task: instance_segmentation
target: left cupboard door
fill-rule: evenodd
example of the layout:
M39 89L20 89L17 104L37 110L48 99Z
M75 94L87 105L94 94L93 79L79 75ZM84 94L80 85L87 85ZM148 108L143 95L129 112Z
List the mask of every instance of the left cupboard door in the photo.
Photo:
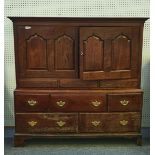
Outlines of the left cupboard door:
M18 44L17 50L17 54L20 77L21 78L35 78L33 77L42 78L59 78L63 77L70 78L74 78L78 75L76 63L76 53L77 55L76 46L77 46L76 39L76 30L74 27L56 26L45 26L33 25L31 26L18 26L17 29L17 46Z

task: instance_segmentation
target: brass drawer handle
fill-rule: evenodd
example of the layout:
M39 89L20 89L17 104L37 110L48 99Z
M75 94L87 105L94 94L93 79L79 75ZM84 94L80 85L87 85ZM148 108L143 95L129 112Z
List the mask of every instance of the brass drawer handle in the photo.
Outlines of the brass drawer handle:
M37 123L37 121L29 121L28 124L32 127L36 125Z
M129 101L127 100L121 100L120 103L124 106L128 105Z
M56 122L59 127L63 127L66 123L67 122L62 121L58 121Z
M127 120L123 120L119 122L121 123L120 124L124 126L128 124L128 121Z
M91 122L93 126L97 127L100 123L100 121L93 121Z
M37 104L38 102L35 100L28 100L27 103L31 106L33 106Z
M97 101L93 101L91 102L93 106L97 107L102 103L98 101Z
M56 103L59 107L63 107L66 103L65 101L57 101Z

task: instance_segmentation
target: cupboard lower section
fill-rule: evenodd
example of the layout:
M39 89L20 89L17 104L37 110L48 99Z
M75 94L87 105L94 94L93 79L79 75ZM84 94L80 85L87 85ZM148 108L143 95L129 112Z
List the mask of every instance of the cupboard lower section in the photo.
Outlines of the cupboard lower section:
M42 134L59 133L57 134L64 133L114 133L135 132L139 132L140 130L140 113L136 112L129 112L127 113L75 113L20 113L16 114L16 133Z
M59 90L16 90L15 93L15 141L14 139L15 146L19 146L23 144L26 139L33 138L41 137L50 138L66 138L73 137L77 138L84 137L82 138L112 137L133 137L137 138L138 143L141 144L141 136L140 132L141 124L142 93L141 89L123 90Z
M136 138L137 140L137 144L140 145L142 143L140 131L140 123L141 121L139 112L124 112L120 113L66 113L17 113L16 116L16 132L14 138L14 146L24 146L24 144L25 140L35 138L88 138L119 137Z

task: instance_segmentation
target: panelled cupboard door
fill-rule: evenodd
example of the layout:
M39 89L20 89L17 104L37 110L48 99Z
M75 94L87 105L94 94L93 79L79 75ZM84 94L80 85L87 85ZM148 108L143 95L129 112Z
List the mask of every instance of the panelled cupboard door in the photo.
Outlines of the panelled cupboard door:
M77 68L77 28L73 27L61 26L35 26L31 25L33 26L19 26L17 27L18 39L17 37L18 43L18 61L20 69L20 77L50 77L57 78L61 77L66 78L73 78L77 77L78 73Z
M139 51L138 47L139 41L139 28L137 27L81 27L80 30L80 75L81 79L86 80L112 79L118 79L133 78L137 77L138 67L138 55Z

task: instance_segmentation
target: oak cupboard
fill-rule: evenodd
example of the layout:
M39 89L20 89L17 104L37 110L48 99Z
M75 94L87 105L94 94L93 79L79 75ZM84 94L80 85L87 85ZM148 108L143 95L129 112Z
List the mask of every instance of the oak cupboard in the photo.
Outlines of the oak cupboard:
M16 88L14 92L15 118L15 125L14 146L22 146L27 139L42 137L42 138L73 137L80 138L91 137L129 137L137 139L137 144L141 146L141 129L142 101L143 92L140 87L141 79L142 39L143 41L143 27L144 23L147 18L67 18L39 17L8 17L13 21L15 53L16 75Z

